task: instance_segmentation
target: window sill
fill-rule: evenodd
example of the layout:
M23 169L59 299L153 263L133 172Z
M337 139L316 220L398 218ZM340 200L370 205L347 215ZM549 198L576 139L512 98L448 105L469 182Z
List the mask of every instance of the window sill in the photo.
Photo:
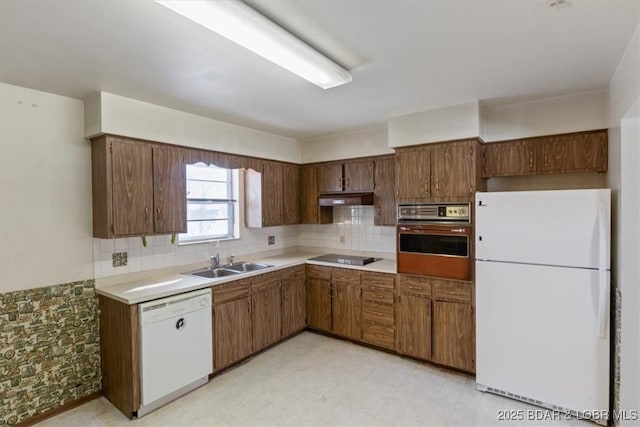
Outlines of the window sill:
M207 244L213 242L217 242L215 241L222 242L229 241L240 240L240 237L233 237L231 238L216 239L204 240L198 240L182 242L178 241L178 246L186 246L200 244Z

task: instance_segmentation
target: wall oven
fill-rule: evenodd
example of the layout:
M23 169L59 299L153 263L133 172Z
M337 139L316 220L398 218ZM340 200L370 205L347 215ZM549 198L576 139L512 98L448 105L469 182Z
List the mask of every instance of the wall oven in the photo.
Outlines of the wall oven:
M397 211L397 272L402 273L471 281L472 252L471 254L473 234L470 219L470 203L451 203L445 204L431 203L429 204L399 204Z

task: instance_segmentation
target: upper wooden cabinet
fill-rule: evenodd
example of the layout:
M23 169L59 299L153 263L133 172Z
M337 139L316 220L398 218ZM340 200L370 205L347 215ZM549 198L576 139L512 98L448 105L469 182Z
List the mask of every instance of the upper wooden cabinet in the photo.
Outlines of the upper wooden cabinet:
M318 168L316 165L302 165L300 169L300 223L305 224L325 224L333 222L333 209L330 207L320 207L318 203L318 182L317 178Z
M349 161L342 163L325 163L317 165L317 189L319 193L352 192L368 192L374 190L374 167L373 160L369 159L367 160L361 160Z
M262 183L261 187L262 199L262 226L266 227L282 225L283 223L284 193L283 164L269 161L264 161L262 168Z
M374 225L396 225L396 219L395 184L395 162L393 156L386 156L388 157L376 158L374 161L374 204L375 211L374 216Z
M288 164L283 164L283 217L282 221L283 225L300 224L300 168L298 165Z
M142 235L165 234L176 232L186 232L186 195L185 164L183 151L175 147L168 147L142 141L105 135L92 139L93 236L100 238L109 238Z
M482 171L483 177L514 176L520 175L583 172L606 172L608 164L608 134L606 129L602 130L529 138L484 144L484 161Z
M484 183L479 174L479 158L478 153L480 146L478 139L469 139L442 143L426 144L418 147L398 148L396 156L396 185L398 202L461 201L472 201L476 190L484 190Z

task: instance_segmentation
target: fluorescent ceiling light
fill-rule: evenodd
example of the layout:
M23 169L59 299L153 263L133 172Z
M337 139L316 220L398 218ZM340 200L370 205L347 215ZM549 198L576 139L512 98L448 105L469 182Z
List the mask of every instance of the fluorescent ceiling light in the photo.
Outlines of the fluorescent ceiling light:
M341 85L352 81L352 77L349 72L337 64L259 13L241 1L233 0L217 0L179 1L155 0L160 4L184 16L259 55L273 62L295 74L325 89Z

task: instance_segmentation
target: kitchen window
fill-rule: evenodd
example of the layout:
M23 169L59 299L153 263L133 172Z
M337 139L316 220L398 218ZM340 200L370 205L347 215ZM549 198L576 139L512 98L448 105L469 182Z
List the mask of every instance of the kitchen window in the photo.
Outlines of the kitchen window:
M186 166L187 212L187 232L179 235L180 244L239 238L239 228L237 223L238 213L238 171L200 163Z

